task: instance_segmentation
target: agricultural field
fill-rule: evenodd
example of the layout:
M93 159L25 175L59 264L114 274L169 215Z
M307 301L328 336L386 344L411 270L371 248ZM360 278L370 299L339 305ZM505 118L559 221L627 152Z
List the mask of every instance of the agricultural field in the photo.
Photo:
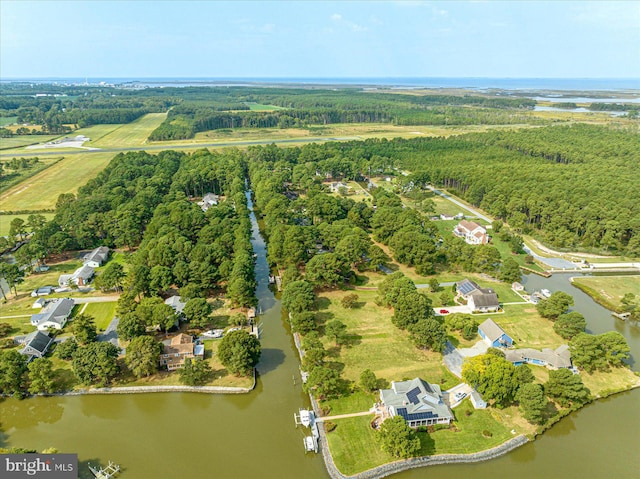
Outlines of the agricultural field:
M8 125L11 125L17 122L18 118L17 116L13 116L11 117L0 117L0 127L4 127Z
M589 295L600 304L611 310L615 311L620 309L621 305L620 301L625 294L630 293L640 299L640 276L628 276L606 276L574 277L572 280L573 285L577 287Z
M0 211L13 211L26 210L37 211L45 209L53 209L59 195L63 193L75 193L79 187L98 174L107 165L115 153L87 153L66 156L63 160L7 190L0 193Z

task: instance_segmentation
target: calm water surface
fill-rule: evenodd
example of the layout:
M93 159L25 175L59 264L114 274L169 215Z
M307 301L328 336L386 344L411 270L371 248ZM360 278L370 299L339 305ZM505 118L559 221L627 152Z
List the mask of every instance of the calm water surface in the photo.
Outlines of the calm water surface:
M258 282L257 294L263 314L263 357L258 368L260 375L256 390L247 395L223 396L181 393L116 396L92 396L6 400L0 403L0 446L20 446L41 449L52 446L64 452L78 452L83 476L87 477L86 463L114 461L123 466L123 478L139 479L208 478L327 478L322 459L315 455L305 455L302 446L303 432L294 427L293 412L309 402L300 389L297 357L279 302L268 288L268 271L265 246L252 213L254 249L258 256L256 270ZM640 478L640 448L637 433L640 429L640 391L636 390L591 405L557 424L540 439L496 460L474 465L442 466L405 472L395 476L399 479L454 478L493 479L497 477L534 478ZM576 309L588 318L590 331L597 333L615 329L626 335L636 358L640 357L640 332L637 328L613 319L608 312L569 284L567 275L559 275L546 279L532 275L523 279L528 290L544 288L568 291L576 298Z

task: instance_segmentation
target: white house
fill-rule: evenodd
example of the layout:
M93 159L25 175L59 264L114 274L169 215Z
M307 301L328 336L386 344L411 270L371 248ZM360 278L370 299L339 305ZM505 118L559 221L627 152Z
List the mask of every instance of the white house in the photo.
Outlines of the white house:
M440 386L429 383L419 378L407 381L392 382L391 389L380 390L380 399L390 417L398 415L404 418L408 425L413 428L437 424L449 424L453 419L453 415L450 409L444 402Z
M109 254L109 248L105 246L102 246L95 249L83 257L84 264L94 268L101 266L107 259Z
M93 267L86 264L79 268L71 275L67 274L61 275L59 278L59 286L62 287L68 286L71 283L73 283L80 287L85 286L94 275L95 271Z
M486 228L472 221L462 220L456 226L453 231L454 234L459 237L464 238L465 242L472 245L487 244L489 241L489 237Z
M26 336L22 342L24 346L19 352L28 357L28 362L35 358L42 358L48 349L53 340L48 333L37 330Z
M171 296L164 301L165 304L171 306L174 310L177 315L183 314L182 313L184 308L186 304L186 303L182 301L180 296Z
M203 197L202 201L198 202L198 206L200 206L202 210L206 212L211 206L215 206L218 205L219 201L219 196L213 193L210 192L206 194Z
M328 185L329 189L332 193L338 193L340 192L340 188L345 188L343 189L349 190L349 185L343 182L333 182Z
M74 305L74 300L69 298L61 298L50 302L44 307L41 313L33 314L30 320L31 324L41 331L51 328L60 330L64 327L70 315Z

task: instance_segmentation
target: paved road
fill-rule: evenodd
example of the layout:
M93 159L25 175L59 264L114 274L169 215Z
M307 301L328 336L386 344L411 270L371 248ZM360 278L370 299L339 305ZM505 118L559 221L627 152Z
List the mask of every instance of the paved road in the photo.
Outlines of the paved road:
M443 355L443 360L445 365L452 373L458 377L461 377L461 372L462 366L464 359L462 355L458 351L448 340Z
M119 318L115 317L109 324L107 328L104 333L97 335L97 341L102 342L111 342L114 346L119 347L118 342L117 327L119 322Z
M73 297L74 303L77 304L95 303L114 302L118 301L119 297L117 296L96 296L94 297L83 297L79 298Z
M493 220L486 216L473 209L461 202L447 194L428 185L428 188L438 195L448 200L466 210L473 214L475 216L491 224Z
M348 141L360 139L360 137L314 137L312 138L302 138L279 140L264 140L225 142L199 143L191 143L167 145L152 145L136 147L107 148L103 149L70 151L39 151L35 153L19 153L20 157L63 156L81 154L112 153L136 151L169 150L192 148L224 147L239 146L248 146L278 144L300 144L318 142L325 142ZM0 158L12 158L16 156L16 153L4 154L0 154Z

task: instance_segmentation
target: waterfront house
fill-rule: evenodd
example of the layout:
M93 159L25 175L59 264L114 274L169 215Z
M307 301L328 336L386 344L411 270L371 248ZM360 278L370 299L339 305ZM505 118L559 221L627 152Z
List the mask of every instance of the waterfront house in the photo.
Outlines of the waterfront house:
M380 398L385 410L387 417L393 417L397 415L402 416L411 428L439 424L449 424L454 418L452 412L444 402L440 386L429 383L419 378L407 381L392 382L391 389L380 389Z
M73 283L80 287L87 285L90 280L94 275L95 271L93 267L86 264L76 270L72 275L64 274L59 277L59 286L62 287L68 286L69 284Z
M22 344L25 346L19 351L19 353L28 357L27 361L29 362L35 358L42 358L46 353L53 340L48 333L37 330L29 334L23 339Z
M489 242L489 237L486 228L474 222L466 220L461 220L456 226L453 231L453 234L464 239L466 243L473 245L486 244Z
M499 301L497 295L493 289L489 288L482 288L476 283L468 279L463 279L465 280L456 283L457 296L467 301L470 311L485 312L493 312L499 310Z
M477 291L472 294L467 301L470 311L475 312L487 313L488 312L496 312L500 307L496 292Z
M89 253L84 256L83 261L84 265L87 265L93 268L100 267L107 260L110 251L108 247L102 246L95 249Z
M511 347L513 344L513 339L499 326L491 319L486 319L478 328L478 333L486 343L491 347L497 348L506 347Z
M159 360L160 366L165 366L170 371L182 368L187 358L198 359L204 358L204 346L195 344L193 340L192 336L180 333L164 343L164 347Z
M564 344L554 350L549 348L545 348L541 350L526 348L505 351L505 358L516 366L526 364L530 364L549 367L553 369L568 368L572 367L570 350L568 345Z
M31 324L41 331L51 328L61 330L68 320L74 305L74 300L69 298L61 298L52 301L43 308L42 312L32 315L30 321Z

